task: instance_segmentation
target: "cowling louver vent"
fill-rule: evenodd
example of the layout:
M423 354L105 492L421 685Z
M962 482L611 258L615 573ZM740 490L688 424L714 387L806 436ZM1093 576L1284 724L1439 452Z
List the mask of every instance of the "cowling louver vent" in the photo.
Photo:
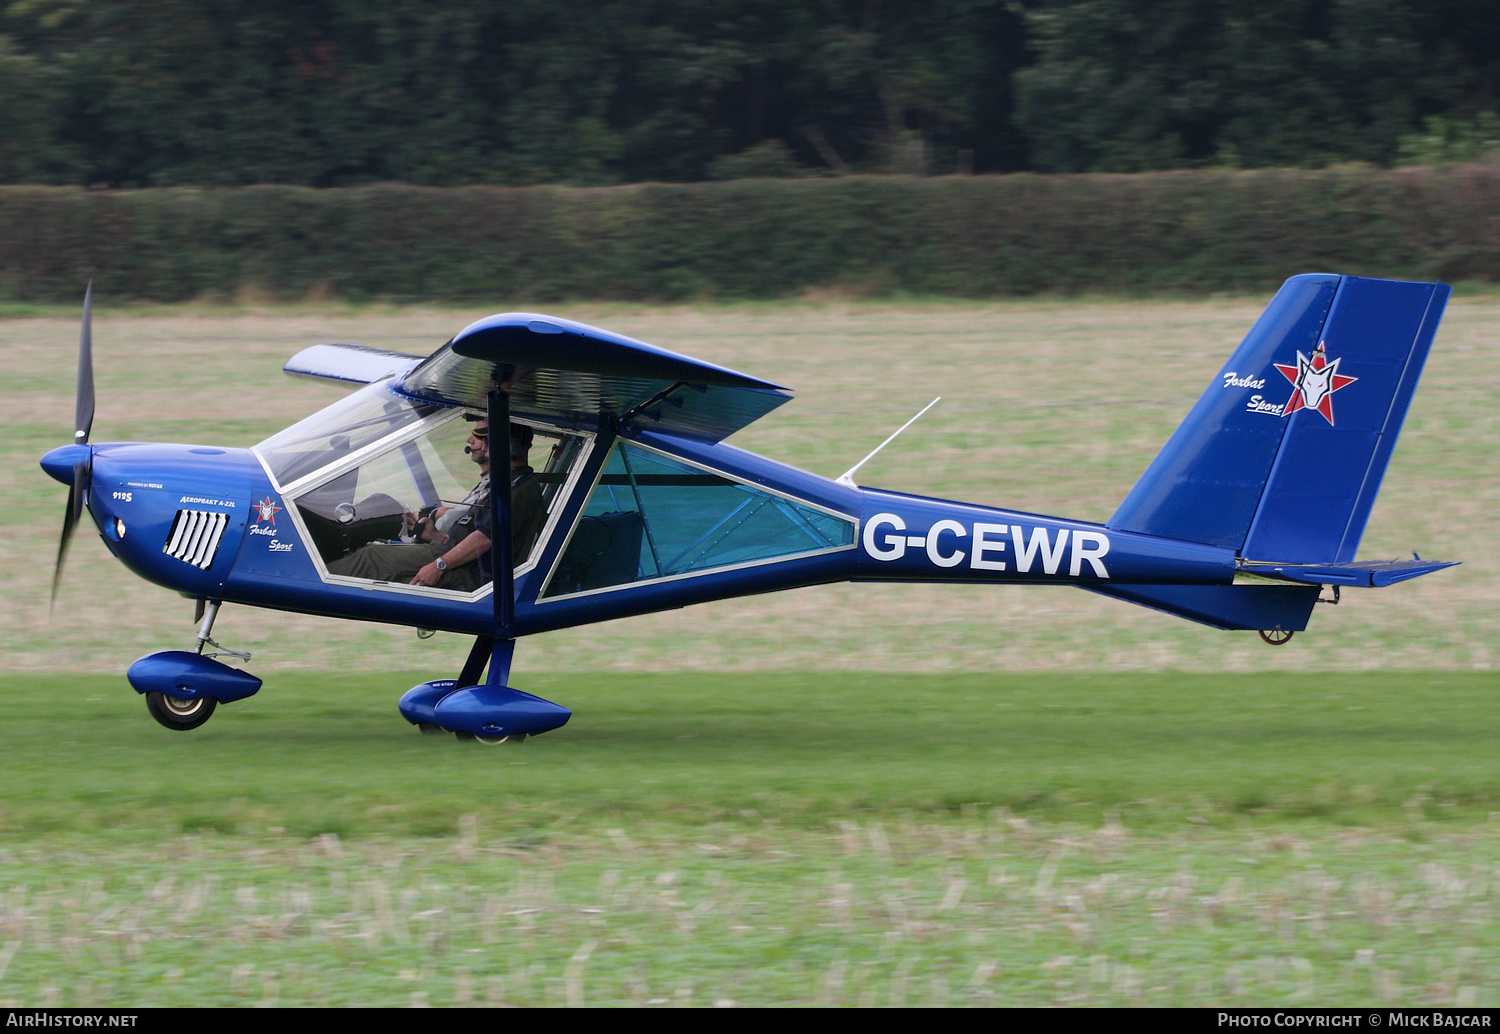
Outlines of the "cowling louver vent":
M229 517L225 513L190 510L179 510L164 546L165 553L205 570L212 564Z

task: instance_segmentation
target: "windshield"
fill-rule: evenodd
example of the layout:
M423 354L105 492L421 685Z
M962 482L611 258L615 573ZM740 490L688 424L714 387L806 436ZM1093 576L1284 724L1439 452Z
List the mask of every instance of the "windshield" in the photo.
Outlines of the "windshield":
M256 446L256 451L266 463L279 485L284 487L366 445L395 432L437 411L439 407L418 404L392 394L384 381L371 384L280 432Z

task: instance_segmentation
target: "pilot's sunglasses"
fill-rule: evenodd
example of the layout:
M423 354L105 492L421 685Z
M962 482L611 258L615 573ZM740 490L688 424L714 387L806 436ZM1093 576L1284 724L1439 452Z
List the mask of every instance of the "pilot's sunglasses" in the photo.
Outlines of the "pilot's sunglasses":
M471 435L476 438L482 440L487 439L488 435L488 428L479 428L471 428Z

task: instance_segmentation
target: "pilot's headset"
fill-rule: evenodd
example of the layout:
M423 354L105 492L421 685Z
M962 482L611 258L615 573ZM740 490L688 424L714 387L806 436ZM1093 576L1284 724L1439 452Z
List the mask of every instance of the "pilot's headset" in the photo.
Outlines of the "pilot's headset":
M473 437L481 439L487 439L488 435L488 428L481 429L476 427L472 427L470 433ZM465 455L471 455L473 452L473 448L466 444L464 448ZM472 422L476 422L482 417L476 416L466 416L466 418Z
M533 443L534 435L532 429L525 425L512 423L510 427L510 458L512 462L520 462L524 464L529 458L529 453ZM482 429L475 428L470 431L474 436L482 439L488 437L488 429ZM471 446L466 445L464 451L466 455L471 455L473 451Z

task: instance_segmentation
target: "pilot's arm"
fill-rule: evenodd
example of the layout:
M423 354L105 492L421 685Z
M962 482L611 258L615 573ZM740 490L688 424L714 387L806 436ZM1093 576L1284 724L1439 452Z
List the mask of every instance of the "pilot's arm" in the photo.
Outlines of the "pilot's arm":
M441 559L449 570L474 561L483 553L490 549L491 540L483 531L475 530L442 555ZM438 569L436 559L421 568L411 580L411 584L433 587L437 585L444 572Z
M407 533L419 541L432 543L440 539L444 536L437 528L437 522L452 507L440 506L429 510L425 509L417 512L408 511L405 516Z
M528 557L545 520L545 505L538 483L528 474L512 491L512 555L514 564L523 563ZM443 555L442 560L449 569L475 560L490 550L491 540L484 529L476 529ZM412 580L412 584L436 586L443 574L433 561L419 570ZM487 512L480 515L480 522L484 521Z

